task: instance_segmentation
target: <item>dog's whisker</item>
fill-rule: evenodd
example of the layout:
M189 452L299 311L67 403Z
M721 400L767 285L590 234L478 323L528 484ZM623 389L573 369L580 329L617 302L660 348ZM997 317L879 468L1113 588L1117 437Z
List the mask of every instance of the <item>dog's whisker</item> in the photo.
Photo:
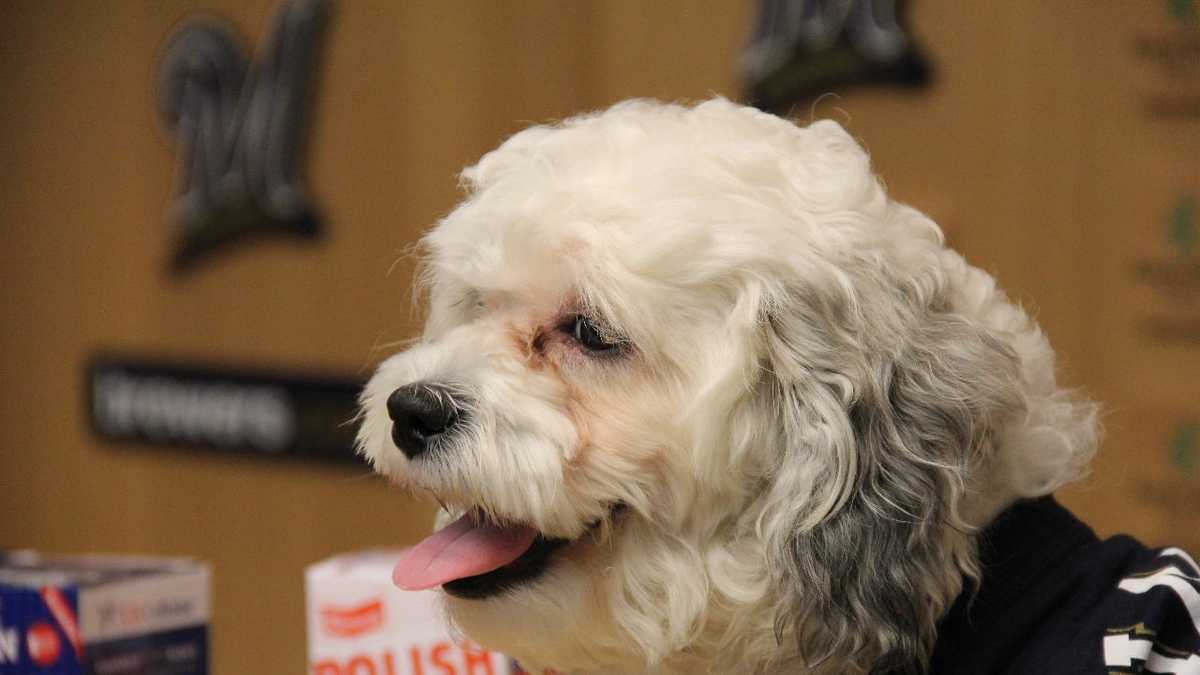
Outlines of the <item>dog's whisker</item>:
M438 493L431 488L425 487L424 489L439 505L442 510L448 513L451 512L449 508Z

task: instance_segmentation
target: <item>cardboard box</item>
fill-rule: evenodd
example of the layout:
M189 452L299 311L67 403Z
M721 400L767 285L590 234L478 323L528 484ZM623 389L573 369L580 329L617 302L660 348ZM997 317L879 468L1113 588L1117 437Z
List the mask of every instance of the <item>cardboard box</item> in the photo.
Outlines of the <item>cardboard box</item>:
M190 559L110 556L45 556L25 551L0 554L0 675L209 675L208 631L211 614L210 575L208 568Z
M436 591L411 592L399 590L391 583L391 571L400 555L399 550L375 550L338 556L309 567L306 574L307 616L310 675L517 675L522 672L504 655L467 644L452 637L439 607Z

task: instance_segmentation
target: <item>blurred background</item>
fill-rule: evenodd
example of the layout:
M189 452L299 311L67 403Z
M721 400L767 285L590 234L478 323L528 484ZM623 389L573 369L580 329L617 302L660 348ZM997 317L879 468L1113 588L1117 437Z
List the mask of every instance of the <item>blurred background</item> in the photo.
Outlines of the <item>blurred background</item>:
M521 127L636 97L689 100L718 94L747 101L755 66L784 72L754 95L796 118L838 118L867 146L892 195L932 215L971 262L992 273L1036 315L1060 353L1063 379L1105 403L1108 437L1090 478L1061 496L1102 534L1130 532L1153 544L1177 544L1200 553L1200 8L1191 0L957 2L920 0L898 6L909 58L898 70L854 71L866 24L838 23L839 45L788 64L788 54L745 56L747 46L777 2L660 0L406 2L347 0L330 4L321 36L277 28L287 3L268 0L117 2L8 0L0 5L0 423L0 548L192 555L214 566L214 671L222 675L301 672L305 666L303 568L331 554L365 547L411 543L428 530L433 507L394 491L353 462L305 461L302 454L192 451L185 444L102 440L89 408L95 357L104 354L354 383L419 328L410 304L411 263L402 250L457 202L456 172ZM275 211L222 219L179 197L197 182L205 142L253 135L254 114L222 133L195 130L227 118L210 114L253 89L271 132L255 147L278 158L283 187L304 187ZM180 55L174 38L208 15L227 28L196 34L199 65ZM173 57L217 78L188 90L170 70ZM254 65L223 58L229 35ZM290 76L312 72L307 89Z

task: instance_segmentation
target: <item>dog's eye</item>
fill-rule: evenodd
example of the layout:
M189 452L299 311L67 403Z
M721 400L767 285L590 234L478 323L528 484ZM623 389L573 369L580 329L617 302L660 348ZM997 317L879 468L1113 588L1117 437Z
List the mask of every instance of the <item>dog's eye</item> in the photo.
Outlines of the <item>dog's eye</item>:
M588 350L598 352L614 349L618 344L605 338L593 323L583 316L575 316L571 327L572 337Z

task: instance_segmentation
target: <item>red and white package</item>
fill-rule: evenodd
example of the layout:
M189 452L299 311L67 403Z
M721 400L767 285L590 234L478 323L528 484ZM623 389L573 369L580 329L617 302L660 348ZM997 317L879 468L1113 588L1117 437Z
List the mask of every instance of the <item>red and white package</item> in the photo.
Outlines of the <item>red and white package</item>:
M306 570L307 622L309 661L309 675L517 675L523 672L504 655L458 641L450 634L438 603L436 591L402 591L392 584L392 571L401 556L400 550L376 550L338 556L311 566Z

